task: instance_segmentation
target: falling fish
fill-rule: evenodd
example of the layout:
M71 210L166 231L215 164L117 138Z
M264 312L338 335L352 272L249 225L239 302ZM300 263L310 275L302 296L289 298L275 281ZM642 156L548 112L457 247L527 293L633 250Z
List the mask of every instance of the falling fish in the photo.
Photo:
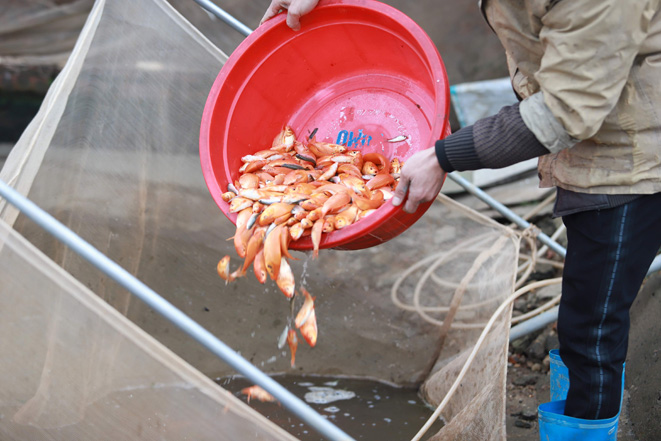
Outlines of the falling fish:
M292 298L294 295L295 285L295 281L293 273L290 266L287 261L288 260L283 258L280 262L279 272L276 280L276 284L284 295L288 298Z
M298 344L298 339L296 333L296 331L292 329L291 328L288 332L287 337L287 342L289 346L291 354L291 367L295 367L295 357Z
M295 325L298 329L305 324L305 323L311 315L312 311L314 311L314 302L315 298L311 296L305 288L301 287L301 290L305 297L304 302L295 318Z
M229 281L229 268L230 256L226 255L218 262L217 267L217 271L220 277L227 282Z
M313 309L310 314L306 321L301 325L300 330L301 334L310 347L314 347L316 344L318 333L315 311Z
M259 401L266 402L272 402L276 401L275 397L274 397L264 389L257 385L253 385L253 386L242 389L241 393L247 396L247 400L249 403L251 399L255 399Z
M387 140L387 142L393 143L400 142L404 141L404 140L408 139L408 137L404 135L400 135L393 138Z
M318 332L315 312L314 307L314 299L304 287L301 287L301 291L305 297L304 303L295 318L295 325L300 331L303 337L309 345L313 348L316 344Z

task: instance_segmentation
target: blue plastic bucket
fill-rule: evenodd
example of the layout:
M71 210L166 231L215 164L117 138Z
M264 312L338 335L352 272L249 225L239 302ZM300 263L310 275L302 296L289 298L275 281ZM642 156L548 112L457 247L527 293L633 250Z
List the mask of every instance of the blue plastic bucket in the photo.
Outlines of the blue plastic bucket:
M565 400L553 401L539 405L538 410L540 441L616 441L619 417L619 414L609 419L595 420L588 420L571 417L564 415Z

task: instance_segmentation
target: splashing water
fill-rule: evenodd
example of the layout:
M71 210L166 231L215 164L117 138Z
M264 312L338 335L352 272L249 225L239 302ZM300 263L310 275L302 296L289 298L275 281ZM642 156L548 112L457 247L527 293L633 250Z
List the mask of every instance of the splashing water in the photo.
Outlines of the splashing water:
M309 261L312 259L312 255L313 255L311 251L308 251L304 253L306 257L304 261L303 262L303 266L300 278L300 282L302 286L306 284L306 279Z

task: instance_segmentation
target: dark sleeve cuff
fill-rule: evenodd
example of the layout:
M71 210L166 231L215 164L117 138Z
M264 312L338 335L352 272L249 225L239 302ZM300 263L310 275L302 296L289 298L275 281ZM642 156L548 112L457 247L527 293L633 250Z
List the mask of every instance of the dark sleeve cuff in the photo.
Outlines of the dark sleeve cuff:
M460 171L473 170L484 168L478 157L473 139L473 126L467 126L441 140L436 141L435 148L437 158L442 169L448 173L456 170Z
M440 166L442 170L449 173L455 170L454 169L447 158L445 150L445 140L441 139L436 141L435 146L435 150L437 159Z

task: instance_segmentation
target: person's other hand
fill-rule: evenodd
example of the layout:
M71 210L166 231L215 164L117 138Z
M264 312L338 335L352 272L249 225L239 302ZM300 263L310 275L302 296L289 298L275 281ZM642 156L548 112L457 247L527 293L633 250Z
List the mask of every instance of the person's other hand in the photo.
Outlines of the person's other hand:
M275 16L284 10L287 10L287 25L292 29L296 31L300 30L300 17L308 13L314 9L320 0L272 0L270 5L260 22L260 25L269 19Z
M434 148L428 148L413 155L407 160L402 168L399 182L393 196L392 203L395 206L399 206L405 198L408 191L408 196L403 208L406 213L414 213L420 204L434 200L440 191L443 184L446 172L442 170L438 162Z

